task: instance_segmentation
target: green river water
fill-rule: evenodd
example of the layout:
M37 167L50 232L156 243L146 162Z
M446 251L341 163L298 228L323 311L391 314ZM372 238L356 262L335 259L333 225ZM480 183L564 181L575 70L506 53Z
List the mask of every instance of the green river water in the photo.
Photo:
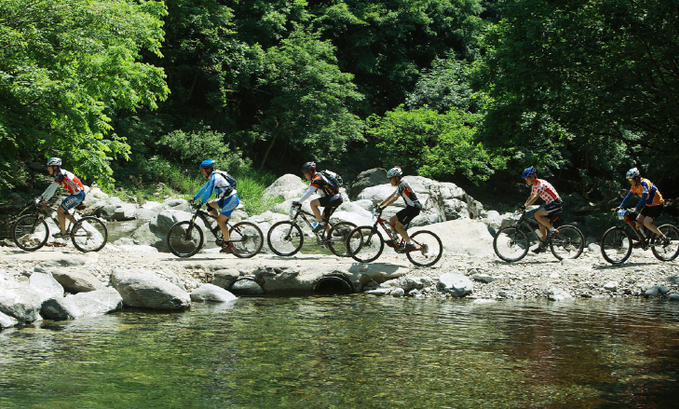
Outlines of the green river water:
M679 406L679 303L665 301L495 302L380 298L360 294L344 296L285 298L243 298L226 305L195 304L189 312L160 314L140 311L128 311L95 318L43 323L0 332L0 408L489 408L667 408Z

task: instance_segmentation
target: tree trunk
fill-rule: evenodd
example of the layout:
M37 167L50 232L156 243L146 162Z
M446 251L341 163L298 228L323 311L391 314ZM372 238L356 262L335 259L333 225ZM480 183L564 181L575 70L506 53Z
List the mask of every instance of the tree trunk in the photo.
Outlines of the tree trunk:
M280 128L276 128L276 130L273 136L270 141L268 146L258 168L258 172L262 170L270 152L280 131Z

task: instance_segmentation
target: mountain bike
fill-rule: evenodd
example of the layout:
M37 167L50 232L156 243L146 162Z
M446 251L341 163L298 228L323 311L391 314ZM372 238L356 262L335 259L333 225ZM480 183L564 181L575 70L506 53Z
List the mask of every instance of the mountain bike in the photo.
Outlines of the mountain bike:
M201 205L191 204L191 208L195 211L190 220L178 222L171 226L166 237L166 242L171 252L179 257L185 258L193 256L201 250L204 244L204 237L203 228L212 233L215 239L215 244L219 247L223 247L225 242L221 230L216 222L217 217L201 209ZM261 250L263 243L263 234L260 228L254 223L243 221L232 225L227 221L230 239L233 245L229 250L236 256L242 258L251 258Z
M355 224L350 222L343 222L333 223L329 220L330 229L324 229L317 232L313 232L313 226L308 217L315 219L314 215L302 209L301 205L291 207L290 212L291 220L275 223L270 229L267 236L267 241L270 248L274 253L280 256L291 256L299 252L304 243L305 235L302 230L302 227L308 227L313 233L319 246L323 248L327 248L334 254L338 256L346 256L346 247L345 243L348 236L349 232L355 228Z
M612 227L603 234L601 241L601 251L605 260L612 264L619 264L624 262L629 258L634 247L641 248L644 250L651 249L655 257L662 261L673 261L679 254L679 229L671 224L664 224L657 228L669 239L669 243L663 243L660 237L653 233L645 234L642 228L637 229L635 221L636 217L635 213L621 208L617 213L618 220L621 220L621 225Z
M374 225L370 226L360 226L350 232L347 242L347 251L354 260L365 263L372 262L380 256L384 249L385 243L399 253L405 253L407 258L415 265L425 267L431 266L438 262L442 255L443 246L439 237L431 231L421 230L412 234L411 239L416 247L410 251L406 251L406 242L385 219L381 217L383 209L376 206L373 210ZM383 233L378 230L379 225L388 239L383 238ZM404 226L407 231L408 225Z
M46 220L52 220L58 230L59 222L55 214L56 210L46 203L35 203L35 212L28 213L21 216L15 221L12 227L12 238L19 248L28 251L38 250L46 244L50 235L49 227ZM81 217L80 213L87 207L82 203L68 213L75 219L75 223L66 217L66 223L67 232L64 238L70 237L73 244L77 249L83 252L99 251L105 246L108 236L107 228L104 222L97 218L92 216Z
M532 234L540 243L539 223L535 220L528 218L525 210L515 212L515 217L520 213L520 217L511 225L500 228L497 232L494 238L493 243L494 250L498 257L507 262L513 262L521 260L527 253L531 244L529 237ZM572 225L562 225L557 227L558 233L543 245L548 245L553 255L559 260L566 259L574 259L580 256L584 250L585 242L583 233L576 227ZM559 217L560 211L549 215L550 220L553 224Z

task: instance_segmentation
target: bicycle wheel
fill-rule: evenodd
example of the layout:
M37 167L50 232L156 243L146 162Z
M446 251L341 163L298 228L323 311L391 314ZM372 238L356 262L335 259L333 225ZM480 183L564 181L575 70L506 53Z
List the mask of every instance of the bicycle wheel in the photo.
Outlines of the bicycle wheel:
M262 248L264 241L263 234L260 228L252 222L239 222L232 226L229 231L230 239L233 244L231 250L234 255L241 258L250 258L257 254Z
M671 241L667 246L659 243L652 246L652 251L656 258L663 261L671 261L675 259L679 253L679 229L673 225L669 224L666 224L658 227L658 229ZM657 237L656 240L660 240Z
M327 234L326 241L327 244L332 253L338 256L348 256L346 242L352 230L356 228L355 224L348 222L341 222L334 225Z
M371 262L377 259L381 254L384 248L384 241L377 229L370 226L362 226L356 228L350 232L347 241L347 252L354 260L365 263Z
M605 260L612 264L620 264L627 260L631 254L633 246L632 239L627 231L620 227L612 227L603 234L601 242L601 251Z
M99 251L105 246L108 237L107 226L101 221L94 217L84 217L75 223L71 231L71 239L74 246L79 250L83 252Z
M301 229L298 225L288 221L283 221L275 224L269 230L267 237L267 241L270 248L274 253L280 256L291 256L298 252L302 247L304 240L304 236Z
M202 230L198 225L189 221L182 221L171 226L166 237L166 242L171 252L177 256L184 258L193 256L203 247L204 237Z
M560 260L565 259L575 259L581 255L584 249L585 243L584 236L581 231L574 226L570 225L563 225L558 228L558 233L550 240L550 247L551 251L556 258Z
M442 255L443 249L442 243L439 237L431 231L419 231L411 235L411 238L417 247L413 250L406 253L407 258L415 265L425 267L431 266L438 262Z
M494 250L498 257L505 261L510 262L521 260L527 253L530 245L528 237L525 232L518 228L518 226L506 226L497 231L493 241Z
M46 222L35 214L29 214L21 217L15 222L12 228L12 238L16 245L20 248L27 251L34 251L44 246L48 239L49 235L49 230Z

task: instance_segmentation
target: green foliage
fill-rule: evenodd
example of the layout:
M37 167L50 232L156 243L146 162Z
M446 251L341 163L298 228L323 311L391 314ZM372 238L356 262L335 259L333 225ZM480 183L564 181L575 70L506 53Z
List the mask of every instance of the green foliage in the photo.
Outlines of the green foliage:
M158 141L158 145L164 148L165 158L189 168L198 171L198 166L203 160L212 159L217 162L216 166L221 169L237 174L243 170L249 168L250 162L243 159L239 149L230 149L228 145L223 142L226 138L224 134L208 130L200 132L188 133L180 130L176 130L164 136Z
M502 158L492 158L480 143L476 142L474 138L479 115L451 109L444 115L426 107L406 112L402 106L389 112L383 117L371 116L368 120L368 133L379 141L378 146L385 154L383 161L385 167L390 167L398 164L421 175L439 180L451 180L456 176L477 183L488 179L494 172L493 168L503 166Z
M113 182L109 162L112 156L129 154L127 142L112 133L110 116L114 110L134 110L142 106L153 108L168 95L163 71L153 66L139 62L141 52L145 50L158 54L163 37L161 18L166 14L163 2L130 2L122 0L46 0L42 1L6 0L0 3L0 123L0 146L6 163L16 164L18 160L33 158L41 160L50 156L62 156L71 169L86 179L92 178L106 185ZM10 186L14 181L11 174L0 174Z

